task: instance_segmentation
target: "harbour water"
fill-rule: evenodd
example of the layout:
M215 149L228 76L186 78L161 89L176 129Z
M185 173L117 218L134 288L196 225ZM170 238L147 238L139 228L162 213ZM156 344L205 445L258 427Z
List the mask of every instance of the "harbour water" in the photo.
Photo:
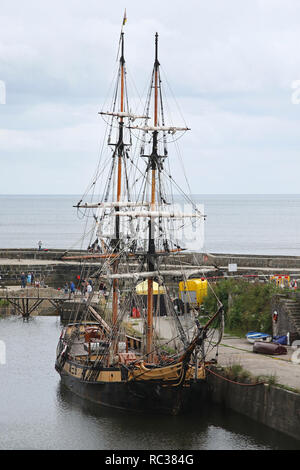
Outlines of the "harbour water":
M25 323L18 317L0 319L0 340L6 344L6 364L0 364L0 449L85 449L118 450L164 449L173 450L206 450L229 449L233 450L276 449L300 449L300 442L285 436L240 415L217 407L209 408L205 403L199 403L198 408L191 414L180 416L143 415L124 412L96 406L83 401L61 387L59 376L54 369L55 351L60 331L59 317L36 317Z
M200 246L196 240L192 248L197 250L220 253L237 253L281 255L300 255L300 195L193 195L194 202L204 205L204 211L207 216L204 232L204 247ZM0 200L0 248L37 248L38 241L42 240L44 248L60 248L65 249L86 247L88 242L81 239L85 229L86 221L78 216L77 209L73 207L81 198L80 196L60 196L56 195L48 196L7 196L1 195ZM183 201L178 196L178 202Z

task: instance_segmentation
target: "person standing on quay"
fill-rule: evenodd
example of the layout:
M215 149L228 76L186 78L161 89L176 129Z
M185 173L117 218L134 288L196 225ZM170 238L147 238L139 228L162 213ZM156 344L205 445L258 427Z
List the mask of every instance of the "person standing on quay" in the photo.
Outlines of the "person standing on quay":
M21 288L25 288L26 286L26 277L24 272L22 272L21 277Z
M70 292L71 294L75 294L75 285L73 281L70 283Z
M38 244L38 248L40 252L42 248L42 241L39 241Z
M93 291L92 284L89 282L88 281L86 288L86 293L85 291L86 298L88 298L92 292Z
M30 286L31 284L31 273L28 273L27 278L27 282Z

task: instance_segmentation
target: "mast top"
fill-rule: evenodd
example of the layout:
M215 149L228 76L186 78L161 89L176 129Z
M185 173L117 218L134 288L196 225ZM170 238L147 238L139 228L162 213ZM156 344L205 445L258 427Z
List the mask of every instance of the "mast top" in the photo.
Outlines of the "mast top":
M156 70L158 68L160 64L158 60L158 34L156 31L155 38L155 66Z
M121 39L120 37L121 43L121 49L120 62L123 66L125 62L124 53L124 33L122 30L121 35Z

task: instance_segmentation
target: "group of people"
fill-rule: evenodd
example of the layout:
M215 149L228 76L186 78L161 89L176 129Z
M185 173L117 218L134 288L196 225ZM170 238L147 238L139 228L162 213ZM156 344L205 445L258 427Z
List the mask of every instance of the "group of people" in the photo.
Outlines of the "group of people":
M91 279L87 280L83 279L81 281L81 293L85 295L85 297L89 297L89 296L93 291L93 284Z
M76 290L76 288L74 283L73 280L70 284L70 286L66 281L66 283L64 287L64 293L66 294L70 293L71 294L75 294Z
M81 279L80 276L77 276L77 282L78 280L77 288L83 296L87 299L94 290L94 287L92 279ZM76 288L74 283L73 281L69 284L66 282L64 289L65 294L66 293L75 294L76 290ZM99 294L104 296L105 298L107 295L107 288L105 284L101 282L99 285Z
M27 275L23 272L22 271L21 278L21 288L25 288L27 286L34 286L39 287L39 282L35 280L35 276L33 272L29 272Z
M21 278L21 287L24 288L27 286L33 286L40 287L40 282L35 279L34 272L29 272L26 274L22 271ZM93 283L91 279L87 280L83 279L80 280L79 276L78 283L78 289L87 299L93 291ZM75 295L76 291L76 287L75 284L72 280L70 283L66 282L63 289L65 294ZM100 283L99 288L99 293L106 296L107 289L104 283Z
M91 279L87 281L83 279L80 282L80 292L87 297L93 292L93 284ZM64 287L64 293L66 294L70 293L71 294L75 294L76 290L76 287L73 281L69 283L69 285L67 281Z

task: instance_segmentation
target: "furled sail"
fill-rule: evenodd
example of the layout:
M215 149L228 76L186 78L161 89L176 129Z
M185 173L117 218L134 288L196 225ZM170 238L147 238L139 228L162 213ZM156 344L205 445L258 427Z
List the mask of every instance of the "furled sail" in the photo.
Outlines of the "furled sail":
M118 212L119 217L120 216L137 217L156 217L177 218L191 218L195 217L197 218L201 218L206 217L202 214L198 213L171 212L157 211L128 211L126 212Z
M136 119L146 119L144 120L150 119L150 117L142 115L135 115L131 113L127 112L110 112L106 111L108 112L99 112L98 114L102 115L106 115L116 117L123 118L127 118L133 121Z
M125 273L106 275L100 276L104 279L135 279L146 278L148 279L161 276L177 276L188 277L192 275L201 273L203 274L202 270L198 269L185 269L179 270L168 270L152 271Z
M181 127L169 126L171 127L165 126L128 126L128 128L133 129L141 130L145 132L155 132L161 131L166 132L172 134L174 134L179 131L187 131L191 129L186 127Z
M113 201L115 202L109 202L89 203L79 204L73 207L80 208L101 208L132 207L149 207L150 204L146 202L141 203L137 202L117 201Z

